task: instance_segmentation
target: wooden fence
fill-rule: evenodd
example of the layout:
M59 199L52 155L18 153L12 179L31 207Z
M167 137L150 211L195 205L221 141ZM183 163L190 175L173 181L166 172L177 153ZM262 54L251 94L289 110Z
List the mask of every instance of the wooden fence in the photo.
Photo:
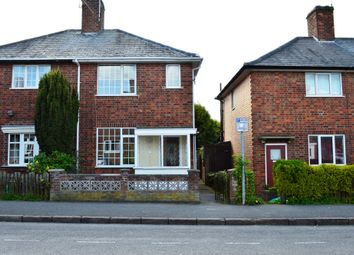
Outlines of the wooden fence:
M39 174L23 172L15 172L11 173L7 172L0 172L0 196L8 194L19 195L33 195L40 198L44 200L49 200L50 183L49 178L49 174Z

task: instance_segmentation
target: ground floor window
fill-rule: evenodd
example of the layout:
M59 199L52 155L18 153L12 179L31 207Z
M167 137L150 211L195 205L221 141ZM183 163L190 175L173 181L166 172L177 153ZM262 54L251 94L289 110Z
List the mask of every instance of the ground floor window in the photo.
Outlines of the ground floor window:
M39 154L39 147L36 138L34 134L18 134L12 133L8 135L8 165L13 166L24 166L31 162L35 156Z
M135 162L135 128L97 128L97 157L96 161L98 166L134 166Z
M152 135L150 136L139 136L138 140L139 158L138 167L188 167L188 140L187 135L177 136Z
M345 149L345 135L309 135L309 164L313 165L326 164L340 164L338 165L346 164Z

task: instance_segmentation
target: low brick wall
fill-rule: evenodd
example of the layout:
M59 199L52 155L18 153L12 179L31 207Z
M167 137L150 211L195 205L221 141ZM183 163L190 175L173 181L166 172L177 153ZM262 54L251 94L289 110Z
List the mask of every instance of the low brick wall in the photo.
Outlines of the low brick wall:
M55 201L141 201L184 202L199 202L199 170L189 170L187 175L141 175L129 174L128 171L124 171L120 174L70 174L60 171L52 170L50 174L51 187L50 194L50 200Z

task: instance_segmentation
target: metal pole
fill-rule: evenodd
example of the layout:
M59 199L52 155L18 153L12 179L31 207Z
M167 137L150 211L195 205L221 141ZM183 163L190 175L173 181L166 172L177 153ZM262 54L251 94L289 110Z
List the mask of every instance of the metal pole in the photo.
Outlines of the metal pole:
M246 201L245 183L245 174L244 157L244 142L243 131L241 131L241 148L242 164L242 204L245 205Z

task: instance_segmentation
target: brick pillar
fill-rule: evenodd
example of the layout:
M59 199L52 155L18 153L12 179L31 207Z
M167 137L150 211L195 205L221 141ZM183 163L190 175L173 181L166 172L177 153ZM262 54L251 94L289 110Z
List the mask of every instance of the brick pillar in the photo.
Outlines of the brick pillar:
M228 176L229 184L228 182L229 196L228 200L229 198L230 203L234 203L235 201L236 195L235 195L237 187L237 183L235 178L233 174L234 169L230 169L228 170L227 171Z
M55 200L53 199L56 195L56 194L60 193L60 182L63 178L63 177L67 175L64 169L49 169L48 171L49 175L50 187L50 200Z
M126 198L126 194L128 191L128 187L129 177L130 169L121 169L121 176L122 174L121 183L121 193L120 198L123 202Z
M200 171L195 169L192 169L188 171L188 182L189 190L192 191L198 191L199 189L199 179Z

